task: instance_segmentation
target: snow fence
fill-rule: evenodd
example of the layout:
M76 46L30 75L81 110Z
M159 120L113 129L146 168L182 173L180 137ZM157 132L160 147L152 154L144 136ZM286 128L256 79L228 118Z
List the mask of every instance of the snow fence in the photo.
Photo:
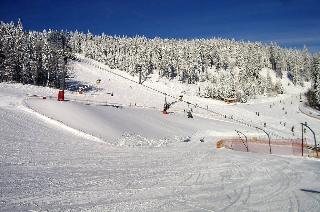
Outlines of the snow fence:
M230 138L228 139L224 139L217 142L217 148L223 147L238 151L251 152L255 153L270 154L282 155L305 156L313 157L317 157L317 152L320 157L320 152L315 151L313 147L306 144L302 144L302 139L272 139L269 145L269 140L263 139L251 138L247 140L236 138Z

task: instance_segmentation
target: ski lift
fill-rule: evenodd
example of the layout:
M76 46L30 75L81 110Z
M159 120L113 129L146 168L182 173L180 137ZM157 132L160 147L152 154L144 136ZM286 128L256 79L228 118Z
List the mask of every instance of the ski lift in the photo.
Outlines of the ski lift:
M169 104L165 103L164 106L163 110L163 114L168 114L167 110L170 108Z
M172 105L178 102L179 101L174 101L170 103L168 103L166 99L166 94L165 96L165 101L163 109L163 114L168 114L168 111Z

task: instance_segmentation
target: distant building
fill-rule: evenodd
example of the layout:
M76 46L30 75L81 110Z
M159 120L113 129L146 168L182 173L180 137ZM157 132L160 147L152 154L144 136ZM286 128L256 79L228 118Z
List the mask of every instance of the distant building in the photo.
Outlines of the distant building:
M238 102L237 101L237 98L224 98L225 103L229 104L234 103Z

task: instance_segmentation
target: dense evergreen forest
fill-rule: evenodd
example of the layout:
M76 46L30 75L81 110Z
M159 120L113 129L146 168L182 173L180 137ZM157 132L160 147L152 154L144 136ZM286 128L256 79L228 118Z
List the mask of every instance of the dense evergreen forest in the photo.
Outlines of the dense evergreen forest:
M74 53L84 54L85 56L103 63L114 69L118 69L135 75L141 72L145 77L152 73L156 73L169 79L176 79L183 83L202 83L206 85L204 93L205 97L220 99L228 97L237 97L241 102L255 95L262 95L282 93L283 89L280 81L281 77L289 77L293 85L299 85L303 86L305 81L312 81L312 87L309 96L310 102L316 107L320 102L320 56L311 54L306 48L302 50L282 48L275 43L265 44L258 42L247 42L216 38L210 39L194 39L190 40L176 39L147 38L139 36L133 37L124 37L101 35L96 36L90 33L54 31L50 30L41 32L24 31L20 19L17 24L0 22L0 81L20 82L20 83L54 87L60 87L64 78L68 74L63 71L67 69L67 62L73 58ZM272 81L269 73L265 76L260 73L265 68L274 72L278 77L276 82Z
M61 82L64 78L64 71L68 59L72 57L71 50L67 43L70 39L68 34L64 32L53 31L33 32L24 32L20 19L16 25L12 22L8 24L1 22L0 27L0 56L1 60L0 69L0 81L4 82L5 81L19 82L25 84L29 84L54 87L60 87Z

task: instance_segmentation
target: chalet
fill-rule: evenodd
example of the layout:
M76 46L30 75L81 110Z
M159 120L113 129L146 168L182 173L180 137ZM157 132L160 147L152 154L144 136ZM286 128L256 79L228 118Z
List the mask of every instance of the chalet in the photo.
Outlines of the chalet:
M233 103L233 104L237 102L237 98L224 98L225 103L229 104Z

